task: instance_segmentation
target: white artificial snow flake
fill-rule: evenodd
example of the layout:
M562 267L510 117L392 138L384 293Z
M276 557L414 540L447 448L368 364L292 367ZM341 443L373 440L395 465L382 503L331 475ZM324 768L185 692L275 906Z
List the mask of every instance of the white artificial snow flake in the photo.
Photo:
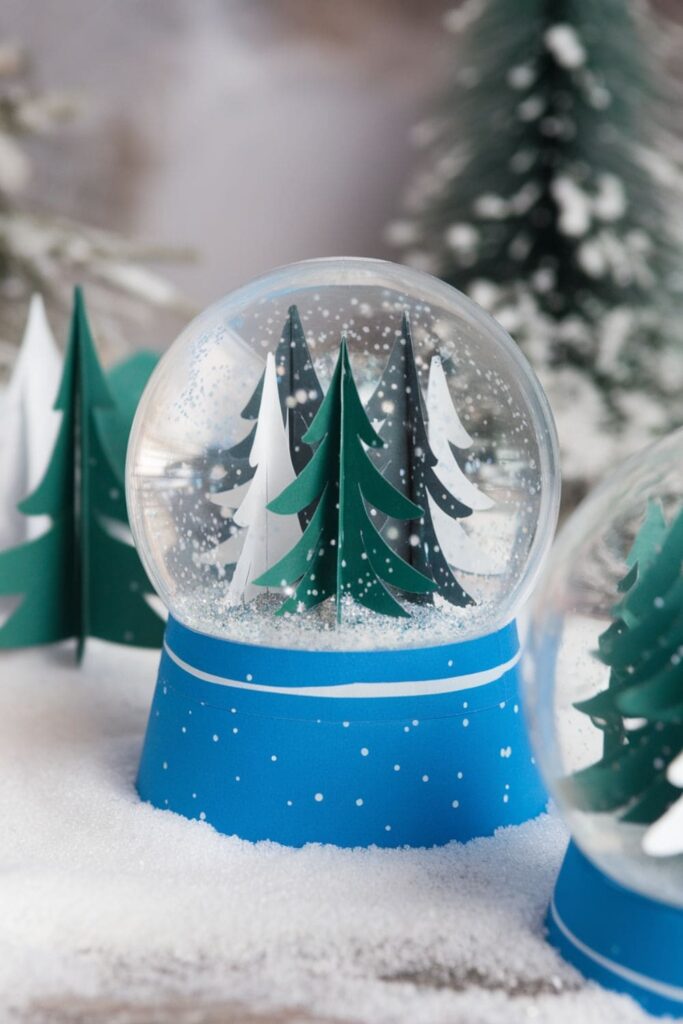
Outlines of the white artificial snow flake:
M546 30L544 38L547 49L551 52L557 63L566 68L574 69L582 66L586 60L586 50L574 27L564 23L559 23Z
M444 235L444 239L448 247L457 253L469 253L476 248L479 242L479 232L473 225L464 223L457 223L449 226L446 230Z
M572 178L565 174L558 174L551 183L551 192L559 208L559 229L563 234L573 237L580 237L588 232L591 224L592 204L591 198Z

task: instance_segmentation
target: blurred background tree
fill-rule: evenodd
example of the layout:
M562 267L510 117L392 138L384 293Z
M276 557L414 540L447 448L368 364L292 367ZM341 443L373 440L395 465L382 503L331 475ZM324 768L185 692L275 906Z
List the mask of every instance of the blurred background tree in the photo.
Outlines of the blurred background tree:
M470 294L509 329L541 376L557 418L567 478L582 482L598 476L614 459L683 421L683 181L680 143L672 129L680 95L664 68L666 56L663 34L651 10L627 0L471 0L445 16L445 26L457 39L451 84L430 120L420 125L415 136L424 152L423 166L407 191L405 215L391 224L386 235L408 262L436 274Z
M45 202L32 201L25 196L33 168L29 147L32 139L52 136L56 143L84 109L79 95L33 88L28 56L18 44L0 42L0 369L11 363L31 293L37 291L43 294L52 320L61 327L70 307L73 282L80 281L88 285L88 294L98 322L99 332L115 348L126 347L131 323L139 321L150 308L172 312L188 311L177 289L157 273L142 264L176 258L180 253L132 243L114 233L65 216Z

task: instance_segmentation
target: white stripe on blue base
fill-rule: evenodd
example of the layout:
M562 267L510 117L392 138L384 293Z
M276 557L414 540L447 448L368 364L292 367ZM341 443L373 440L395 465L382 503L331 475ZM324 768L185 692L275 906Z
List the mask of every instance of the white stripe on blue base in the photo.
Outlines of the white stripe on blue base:
M297 696L348 698L425 696L459 691L484 686L499 679L512 669L520 659L519 651L505 663L484 671L433 680L378 682L358 682L328 686L289 687L264 685L236 680L205 672L191 665L177 656L165 642L164 649L169 658L186 673L206 682L246 690Z
M567 926L560 915L553 896L550 908L553 921L565 939L581 953L604 969L632 985L667 999L683 1004L683 988L659 981L616 962L593 949L576 936Z

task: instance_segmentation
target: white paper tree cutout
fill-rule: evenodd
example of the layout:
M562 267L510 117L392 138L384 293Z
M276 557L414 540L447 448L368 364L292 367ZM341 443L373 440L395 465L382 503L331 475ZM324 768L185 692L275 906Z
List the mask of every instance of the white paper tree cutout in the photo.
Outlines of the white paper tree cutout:
M229 538L199 557L200 562L221 567L236 563L227 596L229 604L247 602L267 588L254 586L253 582L292 548L301 536L298 515L277 515L267 509L268 503L280 494L295 478L290 453L287 426L281 411L274 356L268 354L257 423L249 460L256 471L249 482L231 490L212 495L210 500L232 515L236 530Z
M36 489L46 470L61 422L61 415L53 409L61 374L62 360L49 326L41 296L36 293L31 300L24 335L2 406L3 422L0 468L0 548L13 547L42 534L49 524L49 517L21 515L16 505Z
M447 491L474 511L486 510L493 507L494 502L475 485L462 471L455 458L452 447L462 450L470 447L473 441L463 425L453 404L440 357L434 356L430 365L427 399L428 431L430 445L438 460L435 472ZM429 501L434 527L442 552L450 565L463 571L484 575L491 575L502 570L495 565L492 558L477 545L459 522L455 522L442 511L430 496Z
M654 857L664 857L677 855L683 852L683 795L674 802L661 817L650 826L644 836L642 845L645 853ZM668 782L672 785L683 790L683 751L669 764L666 775Z

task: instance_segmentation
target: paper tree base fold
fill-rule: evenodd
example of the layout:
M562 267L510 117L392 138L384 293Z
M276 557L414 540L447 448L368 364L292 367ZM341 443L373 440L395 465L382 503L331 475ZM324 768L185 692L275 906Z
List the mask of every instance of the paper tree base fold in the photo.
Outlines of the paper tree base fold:
M195 633L170 619L137 782L141 797L158 807L208 822L221 832L250 840L271 840L296 847L312 841L343 846L429 846L491 834L497 827L520 823L542 812L546 799L530 753L518 696L518 638L514 623L492 635L465 642L418 649L361 652L284 650L221 640Z
M547 921L550 943L586 977L610 989L628 994L652 1014L683 1017L683 910L639 895L613 881L587 860L573 843L568 850L557 882Z

